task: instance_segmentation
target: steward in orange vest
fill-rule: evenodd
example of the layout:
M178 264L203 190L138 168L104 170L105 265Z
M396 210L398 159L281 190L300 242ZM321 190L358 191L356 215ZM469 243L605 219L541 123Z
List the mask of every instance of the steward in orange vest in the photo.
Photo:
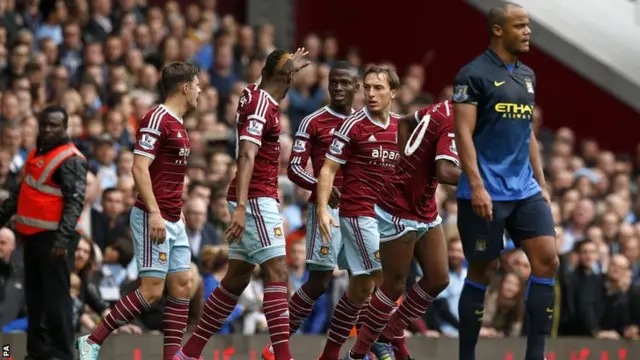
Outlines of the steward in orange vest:
M39 115L39 131L37 147L30 152L23 168L23 180L19 189L0 205L0 227L5 226L11 217L15 215L16 231L21 234L24 246L25 292L28 311L28 322L27 351L30 359L74 359L73 347L74 337L72 302L70 296L70 277L75 251L80 235L76 229L84 204L88 164L84 157L70 141L66 133L68 115L62 107L51 106L44 109Z

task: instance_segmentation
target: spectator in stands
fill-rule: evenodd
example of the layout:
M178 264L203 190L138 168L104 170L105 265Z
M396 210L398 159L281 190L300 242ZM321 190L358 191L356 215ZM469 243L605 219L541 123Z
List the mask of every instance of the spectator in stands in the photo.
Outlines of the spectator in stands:
M294 293L308 280L309 272L305 267L306 247L304 239L300 239L291 244L288 250L288 256L291 260L288 267L289 271L289 289L290 295ZM328 308L327 295L323 294L314 304L311 312L298 331L299 333L310 334L323 334L326 329L329 317Z
M483 324L480 335L484 337L503 337L507 336L514 337L521 336L525 310L524 305L525 281L526 277L522 277L518 274L514 272L508 272L503 276L501 281L490 286L485 301Z
M194 197L187 201L184 212L187 235L191 249L193 261L198 262L200 255L202 249L207 246L216 245L220 244L220 238L218 237L213 225L207 222L207 206L204 200L200 198Z
M600 328L604 305L603 300L604 279L602 274L596 272L598 257L598 246L594 241L586 239L576 243L575 250L579 258L576 269L562 281L563 308L561 310L561 322L559 334L573 336L596 336Z
M605 285L601 292L604 299L604 304L602 319L600 323L599 330L596 334L596 338L615 340L620 339L624 334L625 329L631 324L630 320L630 303L629 290L631 286L632 277L631 268L628 260L622 255L617 254L612 256L608 270Z
M77 294L74 294L77 302L83 305L78 308L77 318L80 319L85 311L86 305L101 317L108 313L108 304L103 299L98 284L95 279L95 275L98 268L98 264L96 258L96 247L89 238L82 236L80 240L75 252L74 260L73 273L78 277L79 287ZM80 329L76 328L77 332Z
M203 246L200 259L203 276L203 302L207 299L219 285L226 272L228 265L228 249L227 245L208 245ZM232 333L234 323L242 317L244 308L240 305L236 305L235 309L226 320L219 334L228 334Z
M250 283L240 297L238 303L244 310L242 333L245 335L252 335L267 330L267 326L266 317L262 311L264 294L264 281L261 274L260 267L256 267L252 276Z
M448 243L449 273L450 282L448 287L439 295L433 305L435 318L435 327L433 319L428 324L430 328L437 329L447 336L454 337L458 336L459 317L458 312L458 303L467 271L464 265L464 256L461 241L458 234L454 233L449 235Z
M13 231L8 228L2 228L0 231L0 329L4 332L19 330L26 331L26 307L23 283L24 279L23 266L20 256L16 256L15 252L16 248L16 237Z

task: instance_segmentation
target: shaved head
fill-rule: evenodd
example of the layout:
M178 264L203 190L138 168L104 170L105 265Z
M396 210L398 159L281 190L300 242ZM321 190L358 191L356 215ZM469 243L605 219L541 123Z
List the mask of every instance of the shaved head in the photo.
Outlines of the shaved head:
M507 19L507 14L510 9L515 8L522 8L521 5L506 1L504 1L499 5L490 9L487 16L488 20L488 25L491 35L493 35L493 30L494 26L498 26L503 27Z

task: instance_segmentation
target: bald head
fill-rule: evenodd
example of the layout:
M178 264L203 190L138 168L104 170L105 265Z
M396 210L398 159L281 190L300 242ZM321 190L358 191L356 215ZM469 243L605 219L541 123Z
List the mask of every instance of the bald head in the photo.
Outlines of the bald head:
M5 227L5 228L0 229L0 260L5 262L9 262L15 248L16 239L13 231Z
M503 27L507 19L507 15L510 10L516 8L522 8L521 5L506 1L502 1L499 6L492 7L489 11L487 16L488 20L488 25L491 36L493 34L494 25L495 26Z

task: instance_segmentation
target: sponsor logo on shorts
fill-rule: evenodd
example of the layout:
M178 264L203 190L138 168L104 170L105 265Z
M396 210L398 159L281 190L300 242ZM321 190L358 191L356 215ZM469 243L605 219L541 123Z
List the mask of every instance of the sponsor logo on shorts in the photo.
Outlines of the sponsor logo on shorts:
M166 263L167 259L167 254L164 252L160 252L159 255L159 260L162 264Z
M377 260L380 260L380 255L379 251L376 251L375 250L374 255Z
M275 236L279 238L283 236L283 233L281 228L280 227L276 227L273 229L274 231Z
M329 252L329 247L327 246L321 246L320 250L320 254L323 256L328 256Z
M476 251L485 251L487 247L487 243L486 240L481 239L477 239L476 242Z

